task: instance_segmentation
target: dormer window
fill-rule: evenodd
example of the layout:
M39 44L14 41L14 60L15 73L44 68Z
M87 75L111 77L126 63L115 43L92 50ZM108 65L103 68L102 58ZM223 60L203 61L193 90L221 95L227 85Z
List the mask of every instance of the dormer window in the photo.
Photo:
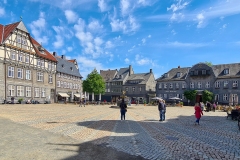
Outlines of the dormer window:
M229 69L227 68L228 69L224 69L224 73L225 75L229 74Z
M177 72L177 77L180 77L181 75L181 73L179 72Z
M62 68L64 68L64 64L62 64Z
M202 75L206 75L206 70L202 70Z
M70 70L73 71L73 67L70 67Z
M165 73L164 76L166 78L170 75L167 73Z
M41 46L39 46L38 49L39 50L41 54L45 54L44 51L46 50Z
M117 76L116 74L115 78L119 78L118 74Z
M194 73L194 75L198 75L198 70L195 70Z

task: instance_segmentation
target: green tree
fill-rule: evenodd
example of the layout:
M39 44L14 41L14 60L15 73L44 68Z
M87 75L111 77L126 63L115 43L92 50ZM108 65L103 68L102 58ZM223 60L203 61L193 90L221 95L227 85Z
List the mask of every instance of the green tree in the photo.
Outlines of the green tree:
M206 103L206 101L212 101L214 96L215 95L211 92L207 90L204 90L202 96L203 102Z
M212 62L210 62L206 61L205 64L211 67L212 66Z
M184 95L188 100L193 101L196 97L197 91L195 90L186 90L185 92L184 90Z
M87 77L86 80L83 81L83 91L85 91L89 93L93 93L97 95L101 94L99 93L104 94L105 92L105 82L103 78L101 76L97 71L95 68Z

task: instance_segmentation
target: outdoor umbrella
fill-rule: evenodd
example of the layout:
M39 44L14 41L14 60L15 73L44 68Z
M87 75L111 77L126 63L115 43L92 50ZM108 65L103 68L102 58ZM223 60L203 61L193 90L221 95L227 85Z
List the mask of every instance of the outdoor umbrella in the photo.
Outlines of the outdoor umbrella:
M154 97L150 99L157 100L162 100L162 98L158 97Z
M177 97L168 98L171 100L177 100L181 101L182 99Z

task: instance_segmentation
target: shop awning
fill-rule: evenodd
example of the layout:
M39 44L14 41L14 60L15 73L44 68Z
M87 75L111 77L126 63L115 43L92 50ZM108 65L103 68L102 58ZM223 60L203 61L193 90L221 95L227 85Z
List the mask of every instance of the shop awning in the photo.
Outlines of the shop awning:
M62 97L71 97L66 93L58 93L58 95L60 95Z
M80 98L80 94L74 94L75 97Z

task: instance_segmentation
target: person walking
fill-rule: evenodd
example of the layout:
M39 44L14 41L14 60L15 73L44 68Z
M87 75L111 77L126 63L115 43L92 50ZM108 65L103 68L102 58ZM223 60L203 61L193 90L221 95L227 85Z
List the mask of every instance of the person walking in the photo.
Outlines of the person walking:
M164 102L164 100L159 100L158 108L160 116L160 120L158 121L165 121L166 105Z
M215 101L212 106L213 106L213 110L215 113L215 111L217 107L215 103Z
M199 103L196 103L194 108L195 110L195 116L196 118L195 125L198 124L199 126L199 122L200 120L202 114L203 116L203 113L199 105Z
M124 99L122 99L122 102L120 104L120 110L121 116L121 120L125 120L125 116L127 109L126 110L127 106L124 101Z

